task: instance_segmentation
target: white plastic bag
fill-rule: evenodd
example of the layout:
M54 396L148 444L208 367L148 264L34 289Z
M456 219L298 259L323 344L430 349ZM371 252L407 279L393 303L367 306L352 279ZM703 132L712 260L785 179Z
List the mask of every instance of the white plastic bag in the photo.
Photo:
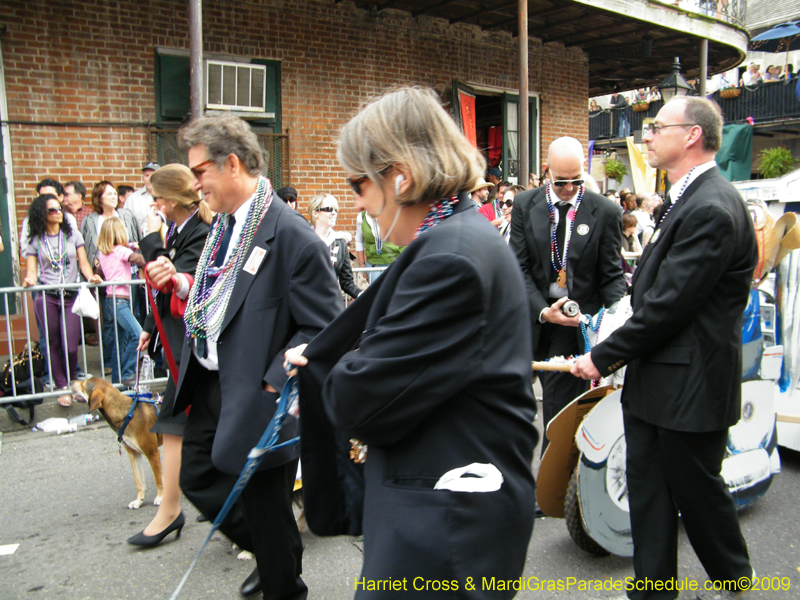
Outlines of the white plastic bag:
M72 308L72 312L77 315L83 317L87 317L91 319L99 319L99 308L98 304L86 285L84 284L80 286L76 299Z
M65 418L61 418L51 417L36 424L36 429L37 429L46 433L57 433L66 430L69 424L68 420Z

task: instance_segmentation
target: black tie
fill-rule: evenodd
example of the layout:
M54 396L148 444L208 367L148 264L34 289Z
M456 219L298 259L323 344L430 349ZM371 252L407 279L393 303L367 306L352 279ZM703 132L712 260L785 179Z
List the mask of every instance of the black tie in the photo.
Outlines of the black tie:
M235 223L235 219L233 215L229 215L227 224L217 253L215 257L214 266L219 267L223 266L224 261L231 238Z
M564 246L566 234L567 219L567 215L571 207L571 205L567 202L558 202L559 222L557 228L557 238L558 248L563 258Z
M557 245L556 251L559 257L563 260L564 254L564 247L566 232L567 215L571 205L567 202L562 201L557 203L557 207L559 214L559 219L556 231ZM557 270L555 270L551 273L550 282L552 283L556 281L558 274ZM560 258L555 258L557 264L559 259Z

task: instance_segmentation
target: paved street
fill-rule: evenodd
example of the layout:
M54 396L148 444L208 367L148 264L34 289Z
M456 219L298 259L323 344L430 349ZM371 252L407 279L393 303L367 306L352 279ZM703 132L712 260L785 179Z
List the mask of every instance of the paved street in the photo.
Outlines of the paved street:
M0 450L0 545L20 544L12 555L0 555L0 599L168 599L208 532L209 524L195 522L196 510L184 499L187 524L179 540L172 535L156 549L137 551L124 540L144 527L156 510L150 503L135 511L125 508L135 496L134 479L125 451L121 455L113 432L103 421L62 436L27 431L3 434ZM800 524L797 518L797 500L800 496L800 454L783 450L783 470L765 496L740 517L758 575L789 578L792 588L786 592L751 592L747 598L800 598ZM563 520L547 519L536 521L524 576L545 579L624 579L632 574L630 559L592 556L578 549L570 538ZM341 600L352 598L354 578L360 573L361 541L349 537L321 538L305 534L304 576L312 599ZM249 574L255 564L238 560L229 543L219 534L214 535L182 593L181 599L237 599L240 582ZM523 591L516 597L525 599L570 598L582 599L609 598L619 594L609 591L573 591L566 594L562 591ZM684 536L681 537L680 576L705 581L704 573ZM156 490L148 469L149 488L145 502L152 502ZM414 594L399 592L396 597Z

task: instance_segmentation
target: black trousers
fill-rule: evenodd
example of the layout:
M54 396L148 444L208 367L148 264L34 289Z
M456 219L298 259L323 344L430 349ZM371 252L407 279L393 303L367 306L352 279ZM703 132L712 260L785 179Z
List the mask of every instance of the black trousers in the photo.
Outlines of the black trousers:
M742 535L734 502L720 473L728 434L727 430L697 433L669 430L648 423L634 416L623 406L623 415L627 448L627 479L634 550L634 569L636 580L664 581L678 578L678 527L679 513L690 542L711 581L737 580L752 574L746 543ZM642 591L629 592L631 600L654 599L672 600L678 596L678 591Z
M573 376L569 373L553 372L540 372L538 376L543 389L543 424L545 428L541 451L543 455L549 441L546 435L546 426L566 405L590 388L590 382ZM579 341L579 328L543 323L539 343L534 355L535 360L543 360L558 356L567 356L583 354L583 348Z
M237 502L219 529L240 547L255 554L265 599L306 599L307 587L300 576L302 571L302 544L291 506L291 496L297 470L297 459L287 464L270 469L257 471L251 478ZM218 471L212 463L211 453L221 406L221 394L218 373L204 370L203 379L195 387L204 392L194 399L184 431L180 484L186 497L213 522L239 477Z

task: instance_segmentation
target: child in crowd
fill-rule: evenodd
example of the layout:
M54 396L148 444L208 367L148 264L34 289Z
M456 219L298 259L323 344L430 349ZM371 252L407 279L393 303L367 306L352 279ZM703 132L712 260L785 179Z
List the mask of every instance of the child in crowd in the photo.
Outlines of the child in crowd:
M114 319L117 324L111 358L112 382L117 383L132 379L135 374L138 339L142 329L130 308L130 285L113 285L108 287L104 305L104 314ZM141 254L135 252L129 247L125 226L120 218L112 217L103 222L98 239L98 252L97 256L107 281L122 282L131 280L131 263L143 267L145 262Z

